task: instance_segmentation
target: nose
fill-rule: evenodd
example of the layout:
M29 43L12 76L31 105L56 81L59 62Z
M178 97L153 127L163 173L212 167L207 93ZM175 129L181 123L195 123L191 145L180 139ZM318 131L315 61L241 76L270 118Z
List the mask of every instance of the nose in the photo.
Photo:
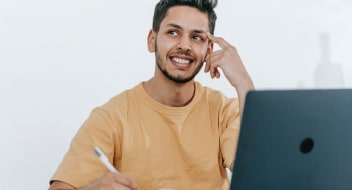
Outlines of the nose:
M184 37L180 38L180 40L177 46L177 47L179 50L188 51L192 49L191 40L188 36L182 36Z

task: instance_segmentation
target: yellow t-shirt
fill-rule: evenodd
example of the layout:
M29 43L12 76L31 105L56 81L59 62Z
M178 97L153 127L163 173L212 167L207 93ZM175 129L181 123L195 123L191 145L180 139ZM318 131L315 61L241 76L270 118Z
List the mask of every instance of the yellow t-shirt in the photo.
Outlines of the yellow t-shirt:
M191 102L183 107L172 107L163 105L155 101L145 92L142 83L114 97L105 104L94 109L89 117L83 124L73 139L68 151L51 180L58 180L63 181L75 187L80 187L94 182L108 171L93 152L93 147L98 146L106 154L110 161L121 172L133 176L141 190L155 190L161 188L171 188L175 190L201 189L205 190L228 189L229 183L225 168L230 166L234 159L235 149L239 133L239 108L237 99L229 99L219 92L203 86L196 82L195 94Z

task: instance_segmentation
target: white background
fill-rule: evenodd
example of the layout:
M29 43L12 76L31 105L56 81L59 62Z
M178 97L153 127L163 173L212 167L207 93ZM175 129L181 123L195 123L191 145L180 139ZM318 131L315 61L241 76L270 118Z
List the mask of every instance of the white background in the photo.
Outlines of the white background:
M157 0L150 1L74 0L49 1L45 0L0 0L0 178L0 190L47 189L49 180L67 149L72 137L93 108L104 103L114 95L137 84L141 81L147 80L154 74L154 55L147 51L146 38L151 25L154 6ZM323 69L318 72L333 82L337 78L343 78L342 82L335 82L324 87L347 88L352 87L352 25L350 21L352 17L352 0L245 0L240 1L222 0L217 7L218 21L215 33L236 46L258 89L282 89L315 88L315 74L321 64L332 64L332 68L342 68L341 73L336 72L332 69ZM200 73L197 79L204 84L220 90L229 96L236 96L234 90L225 79L211 80L208 75ZM329 50L330 59L322 59L320 34L329 36L329 44L324 46Z

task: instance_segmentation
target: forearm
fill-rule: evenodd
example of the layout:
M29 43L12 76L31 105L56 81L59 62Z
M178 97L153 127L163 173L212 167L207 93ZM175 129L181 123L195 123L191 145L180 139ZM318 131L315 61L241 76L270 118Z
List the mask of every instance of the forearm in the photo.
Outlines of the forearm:
M64 182L60 181L54 181L51 185L49 189L50 190L93 190L92 185L88 185L83 187L75 188L75 187L68 184Z
M49 189L50 190L90 190L109 189L115 189L119 188L124 189L138 190L138 186L134 179L130 176L121 173L117 173L109 172L93 183L82 187L77 188L62 181L54 181L51 185Z
M238 96L239 104L239 112L241 119L243 114L247 93L250 91L255 89L254 85L251 79L249 79L251 78L247 79L245 85L244 83L240 85L236 86L236 91Z
M94 187L94 184L87 185L82 187L76 188L64 182L58 181L56 181L52 183L49 189L50 190L95 190L97 189L96 184Z
M53 181L49 188L49 190L71 190L78 189L64 182L60 181Z

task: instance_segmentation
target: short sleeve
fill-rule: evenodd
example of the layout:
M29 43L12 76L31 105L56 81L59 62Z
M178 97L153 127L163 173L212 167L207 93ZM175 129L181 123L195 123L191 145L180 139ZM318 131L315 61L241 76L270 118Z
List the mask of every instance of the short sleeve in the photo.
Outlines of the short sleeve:
M108 172L107 170L94 153L93 149L96 145L104 152L112 163L114 159L116 152L119 152L119 146L115 145L118 139L114 126L116 125L113 121L109 112L101 108L96 108L91 113L87 120L85 121L72 140L68 151L51 179L50 183L56 180L65 182L77 188L94 182L106 173Z

